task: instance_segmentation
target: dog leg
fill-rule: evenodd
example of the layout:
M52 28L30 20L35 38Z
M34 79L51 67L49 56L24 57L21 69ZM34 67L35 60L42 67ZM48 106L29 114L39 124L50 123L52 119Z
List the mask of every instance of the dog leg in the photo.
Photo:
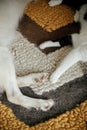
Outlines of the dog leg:
M25 76L19 77L17 77L17 81L18 87L23 87L27 86L31 87L33 85L37 85L39 82L39 84L43 84L44 82L48 80L48 73L40 72L42 73L33 73Z
M60 77L61 76L63 75L65 71L66 71L76 63L81 60L82 60L80 55L79 48L72 50L65 58L60 64L57 68L53 73L50 78L50 80L52 83L56 83Z
M50 100L45 100L41 99L31 98L23 95L17 85L15 71L13 62L12 57L7 47L0 47L0 82L2 87L3 85L3 89L6 93L7 97L9 101L15 104L20 105L26 108L31 109L29 108L33 107L37 109L40 109L44 111L48 110L52 107L54 103L53 100L49 99Z

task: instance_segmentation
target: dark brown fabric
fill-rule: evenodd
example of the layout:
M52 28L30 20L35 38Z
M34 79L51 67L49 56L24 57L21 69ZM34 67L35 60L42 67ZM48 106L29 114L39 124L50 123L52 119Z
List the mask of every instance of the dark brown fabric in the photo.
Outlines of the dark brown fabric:
M22 34L31 42L36 44L37 46L41 43L45 41L52 40L52 41L56 41L63 37L73 33L79 33L79 29L80 29L79 23L76 23L70 24L65 27L63 27L55 31L51 32L47 32L44 30L33 21L27 16L25 14L19 25L19 29Z
M72 37L71 36L67 36L60 39L59 40L60 47L49 47L44 49L40 49L43 53L48 54L57 50L61 49L62 47L64 47L64 46L72 45ZM55 41L54 41L55 42ZM55 44L55 43L54 44Z
M82 4L86 4L87 2L87 0L78 0L80 1L76 0L63 0L63 3L72 7L76 9L79 9Z

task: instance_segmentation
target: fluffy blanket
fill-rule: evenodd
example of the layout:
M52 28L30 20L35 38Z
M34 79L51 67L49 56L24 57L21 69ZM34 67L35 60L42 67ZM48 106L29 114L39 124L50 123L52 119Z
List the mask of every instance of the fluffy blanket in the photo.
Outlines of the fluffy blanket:
M67 54L72 50L72 46L68 46L62 47L60 50L56 49L56 51L52 50L52 52L47 54L48 53L44 53L37 47L36 42L35 43L29 40L30 37L27 34L29 33L28 26L26 26L25 25L28 25L30 18L28 20L28 16L25 16L22 22L19 27L19 29L22 33L17 32L17 37L14 41L12 45L12 46L9 47L14 57L16 72L17 76L22 76L27 75L31 73L41 72L45 72L48 73L48 78L43 84L39 83L35 85L29 86L24 86L21 90L25 95L33 97L42 98L51 98L55 101L55 105L48 111L44 112L40 110L38 111L34 109L28 110L20 106L10 103L7 99L5 93L4 94L0 94L0 129L3 130L86 130L87 128L87 75L87 64L79 62L73 66L66 72L61 76L59 81L55 84L51 84L49 81L49 77L51 74L60 63ZM34 26L36 26L34 22L32 24L32 19L30 23L30 24ZM24 33L27 37L27 39L23 37ZM34 41L37 41L37 39L34 39ZM25 28L21 28L24 26L26 27ZM40 44L40 42L37 43Z

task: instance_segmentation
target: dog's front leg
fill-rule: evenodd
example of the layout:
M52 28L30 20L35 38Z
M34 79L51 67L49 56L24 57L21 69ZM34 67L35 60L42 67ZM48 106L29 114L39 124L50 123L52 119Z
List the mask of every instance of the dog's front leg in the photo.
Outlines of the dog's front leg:
M36 73L32 73L28 75L20 77L17 77L17 81L18 87L22 87L29 86L31 88L36 86L36 88L38 84L41 85L45 82L48 81L48 73L43 72L40 72Z
M53 73L50 78L50 80L52 83L56 83L60 77L61 76L63 75L65 71L66 71L76 63L79 61L83 60L82 59L81 55L80 54L80 50L81 52L80 48L79 48L72 50L65 58L60 64L57 68Z
M33 107L37 109L41 109L45 111L51 108L53 104L54 104L52 100L48 99L50 100L37 99L31 98L23 95L17 85L15 72L13 60L11 55L7 47L0 47L0 85L6 93L7 97L7 99L11 102L15 104L20 105L29 109L29 108Z

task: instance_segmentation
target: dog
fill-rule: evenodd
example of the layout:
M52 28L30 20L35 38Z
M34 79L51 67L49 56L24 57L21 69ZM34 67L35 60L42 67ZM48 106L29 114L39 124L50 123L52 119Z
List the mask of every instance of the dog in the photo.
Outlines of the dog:
M24 9L27 4L28 3L32 1L33 0L0 0L0 92L1 94L4 90L6 92L7 98L10 102L15 104L20 105L28 109L32 108L32 107L36 109L40 109L44 111L46 111L50 109L54 104L54 101L50 99L39 99L28 97L22 94L19 88L18 87L16 76L15 68L12 54L10 52L8 47L10 43L11 45L12 43L12 42L16 36L16 31L19 21L21 18L23 14ZM35 82L35 79L40 80L46 74L42 73L35 73L37 74L33 74L29 75L29 79L30 83L31 84Z
M72 39L72 43L74 48L65 58L60 64L57 68L52 74L50 78L50 80L53 84L54 83L58 82L59 79L64 73L66 71L76 63L80 61L85 62L87 62L87 4L85 4L81 6L79 11L78 14L79 12L78 16L79 14L78 22L79 22L81 27L80 29L80 33L78 34L73 34L71 35Z

